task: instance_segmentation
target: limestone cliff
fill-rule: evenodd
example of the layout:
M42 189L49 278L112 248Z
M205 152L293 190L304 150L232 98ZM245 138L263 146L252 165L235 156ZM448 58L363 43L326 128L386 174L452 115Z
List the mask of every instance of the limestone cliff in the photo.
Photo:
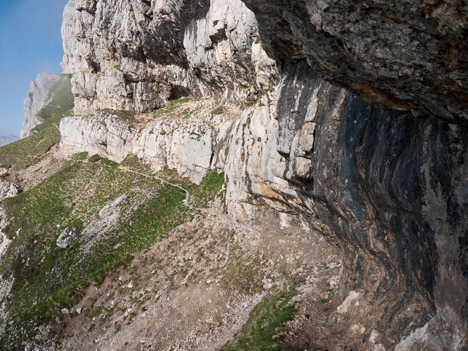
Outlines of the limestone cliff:
M262 100L263 105L247 110L238 124L229 152L226 173L230 180L227 198L233 212L250 215L264 202L282 212L299 211L310 225L341 245L347 258L346 288L359 293L359 307L336 313L349 322L349 328L342 337L359 349L361 341L357 341L351 325L365 324L366 328L364 344L373 344L396 350L461 350L465 348L466 299L467 295L466 274L467 178L467 131L459 125L449 125L433 117L417 120L410 114L372 107L355 95L321 80L303 63L289 66L285 71L286 75L273 96ZM410 325L423 327L408 337Z
M200 169L224 168L228 179L227 204L233 214L250 217L267 205L286 217L293 212L342 248L347 261L346 284L341 288L342 301L351 290L361 306L336 318L345 320L341 341L358 349L371 346L382 349L462 350L468 346L465 332L467 301L466 229L468 225L467 175L466 94L468 72L466 68L466 5L400 1L393 5L366 1L361 3L302 1L243 1L253 13L239 1L113 1L107 4L102 1L73 1L68 4L64 24L66 54L63 67L73 74L73 91L78 102L75 112L82 114L105 108L143 112L166 105L167 100L188 95L249 102L263 95L235 124L198 117L168 128L165 121L150 122L141 132L116 131L112 118L100 123L100 114L91 122L70 119L62 122L62 149L104 152L119 161L130 152L155 165L167 164L199 181ZM94 123L108 126L94 138ZM207 148L190 143L194 132ZM360 323L366 327L358 339L354 326ZM226 154L225 162L215 163L212 156ZM320 79L318 75L344 87L339 88ZM360 93L365 101L344 88ZM226 139L219 130L231 131ZM269 92L281 76L281 84ZM71 131L80 129L82 138Z
M309 327L320 313L305 302L300 305L305 316L290 322L287 333L276 336L284 346L294 350L467 350L468 340L466 332L468 291L467 235L468 215L467 56L466 2L396 1L390 5L380 1L370 1L190 0L70 0L65 10L62 31L65 55L62 65L65 73L71 73L76 115L60 120L60 154L68 159L83 151L119 162L136 157L156 172L170 168L198 184L212 170L225 171L225 201L231 228L244 220L267 226L257 233L254 228L240 241L249 243L252 237L297 230L306 243L316 232L341 251L343 264L335 294L320 329ZM177 347L163 341L158 328L157 335L151 334L163 349L188 349L202 344L184 335ZM90 235L97 228L104 233L116 223L106 223L101 213L95 223L89 218L83 233ZM132 199L122 195L103 208L105 213ZM293 271L317 283L319 279L310 267ZM95 338L110 348L123 341L106 332L106 340ZM264 254L268 239L261 237L251 243ZM80 162L94 171L96 158ZM319 239L307 247L315 258L314 247L321 248ZM95 174L114 172L114 164ZM222 345L219 339L201 349ZM175 303L168 287L166 300ZM69 341L70 350L76 349L76 342ZM287 257L286 264L300 261ZM211 230L217 226L208 221Z
M312 68L325 79L359 93L369 102L383 107L404 110L413 110L415 115L432 114L449 121L467 124L468 112L467 98L468 78L467 70L468 58L468 46L466 38L468 27L468 5L466 1L437 1L419 0L413 1L401 0L389 2L382 1L302 0L289 1L279 0L242 0L256 15L262 42L271 57L284 61L307 59Z
M49 72L42 72L37 77L35 81L31 82L30 90L24 102L24 119L20 135L21 138L29 136L35 127L43 122L45 118L51 117L44 110L54 99L61 98L61 94L67 90L67 83L69 85L70 77L66 75L47 73ZM67 101L59 101L66 109Z
M63 155L70 156L76 153L85 151L91 154L98 154L117 162L122 162L128 155L134 155L150 166L154 171L159 171L167 167L178 170L179 175L189 177L193 182L198 183L213 169L223 170L226 152L225 147L233 124L240 114L239 110L235 106L224 107L222 112L216 112L216 105L209 101L187 101L181 104L185 113L172 113L168 110L160 110L155 120L145 121L149 116L130 116L131 124L128 117L123 119L123 114L110 111L100 112L90 118L76 117L71 117L63 119L60 125L61 136L60 150Z
M77 115L105 108L118 110L122 109L144 112L165 106L169 99L176 99L189 95L253 101L278 78L275 63L265 53L259 40L255 18L240 0L227 1L130 1L74 0L67 5L62 29L65 53L63 64L64 71L74 73L72 81Z

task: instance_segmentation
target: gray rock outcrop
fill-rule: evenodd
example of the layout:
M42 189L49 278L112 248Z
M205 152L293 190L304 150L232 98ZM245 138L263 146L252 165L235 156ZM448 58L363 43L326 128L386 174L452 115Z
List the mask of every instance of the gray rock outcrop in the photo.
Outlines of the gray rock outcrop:
M71 73L77 113L92 116L64 118L61 124L61 150L66 154L83 151L100 154L119 162L132 153L159 171L167 165L197 182L212 168L224 169L227 177L227 207L232 215L250 218L267 207L275 209L284 221L293 212L343 250L345 265L344 278L331 318L339 321L334 342L339 348L385 350L467 350L468 342L466 333L468 290L468 194L467 77L466 4L462 2L410 1L385 2L244 0L253 13L239 1L209 1L77 0L69 2L64 19L65 47L64 70ZM95 112L102 109L148 111L166 105L168 100L187 95L251 103L258 98L256 103L236 115L215 115L207 113L154 116L140 126L119 118L118 112ZM312 343L298 345L291 339L291 346L301 350L320 347ZM270 92L280 76L280 84Z
M61 152L65 155L70 155L80 152L87 152L91 155L97 154L110 159L116 162L122 162L125 158L132 150L133 140L136 137L134 129L115 115L107 112L100 112L92 118L70 117L64 118L60 124L60 131L62 136L60 144Z
M237 130L230 145L225 171L228 179L227 200L231 213L252 218L264 203L283 213L300 212L306 222L343 248L348 261L343 299L348 291L360 291L360 307L336 317L346 319L348 326L339 342L361 349L372 344L387 350L441 350L462 350L466 348L465 311L468 294L467 283L466 246L468 165L467 161L468 139L462 126L444 122L436 118L416 119L410 114L376 108L344 89L333 86L317 78L304 62L284 68L286 74L276 92L245 112L233 130ZM366 326L364 346L352 326L358 324Z
M101 0L71 0L66 8L62 29L65 53L62 65L65 72L73 72L73 92L75 96L75 113L80 114L92 113L100 109L129 110L142 112L165 106L168 100L190 95L249 101L254 100L278 78L275 62L266 55L259 40L255 18L240 0L228 1L197 1L193 0L175 1L130 1L114 0L109 3Z
M78 42L75 33L75 29L74 27L76 19L75 0L70 0L66 5L64 9L63 16L61 32L64 54L63 60L61 64L64 73L69 74L73 73L72 67L74 67L75 63L71 61L75 58L73 54L77 49Z
M190 115L166 115L162 113L158 118L146 124L144 128L137 128L121 118L117 112L102 111L89 118L79 117L69 117L62 120L60 126L60 131L62 136L60 144L61 153L66 157L79 152L87 152L91 155L98 154L117 162L122 162L128 155L134 155L150 166L154 171L160 171L167 167L177 170L180 176L189 177L194 183L199 183L208 172L213 169L223 170L225 159L225 147L229 133L234 122L232 114L223 113L217 114L212 114L213 105L202 102L188 105L194 109Z
M16 196L19 192L18 187L2 178L8 174L8 170L5 168L0 168L0 203L5 199ZM7 249L11 241L5 234L2 230L8 225L7 217L1 205L0 208L0 259ZM5 297L4 287L2 287L2 282L0 282L0 296ZM3 314L4 306L3 303L0 306L0 316L4 315Z
M411 1L401 0L389 2L382 1L320 0L242 0L256 15L263 45L271 57L284 61L308 58L309 65L324 78L358 93L369 102L383 107L404 110L414 109L415 115L431 114L450 121L468 124L468 75L467 71L468 57L467 31L468 27L468 5L466 1L431 1L423 0Z
M465 319L460 302L467 300L465 230L467 222L467 138L462 127L431 117L419 120L407 113L375 108L347 90L331 85L316 77L306 63L284 66L284 77L275 90L266 94L236 120L225 116L200 113L191 117L184 114L162 116L150 122L140 131L107 112L88 119L81 117L65 118L61 124L62 139L61 150L70 154L81 151L95 152L120 162L130 154L136 155L156 170L169 167L197 182L212 168L223 169L228 180L226 202L231 214L240 218L251 218L264 211L265 206L275 209L286 225L290 214L300 214L304 222L343 248L347 262L346 279L341 287L342 306L334 313L341 321L339 344L353 345L358 348L375 346L383 350L439 349L445 345L451 350L464 350ZM358 296L359 309L346 305L350 296ZM357 337L355 324L365 331Z
M206 112L205 114L194 118L160 118L149 123L144 129L134 149L134 154L151 166L154 170L159 171L166 167L177 170L180 175L189 177L194 183L200 183L203 178L212 169L224 169L225 151L224 147L231 128L234 122L232 118L223 114L215 115Z
M20 135L21 138L29 136L35 127L42 123L44 118L41 114L41 112L53 99L60 91L61 87L67 83L70 79L70 77L66 75L56 74L45 72L41 72L37 77L35 81L31 82L30 90L24 102L24 119Z

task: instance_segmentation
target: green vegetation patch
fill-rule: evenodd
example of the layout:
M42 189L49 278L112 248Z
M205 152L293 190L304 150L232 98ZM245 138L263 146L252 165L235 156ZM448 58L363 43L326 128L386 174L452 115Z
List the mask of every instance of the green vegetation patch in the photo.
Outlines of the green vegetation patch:
M224 111L225 107L223 106L218 106L218 107L212 110L211 113L214 115L221 115Z
M160 238L167 235L172 229L189 219L193 210L183 204L185 192L177 187L161 182L154 178L118 168L118 164L97 156L87 158L84 152L68 162L56 173L37 186L16 196L3 201L3 207L10 221L5 233L13 240L0 262L0 268L4 279L14 279L8 302L8 317L5 330L0 339L0 344L8 350L22 350L24 341L34 338L38 326L45 323L51 327L49 338L59 340L62 332L62 324L59 317L61 309L73 307L82 297L84 288L91 282L100 280L104 274L130 262L135 254L149 248ZM207 204L221 189L224 177L215 173L207 176L199 186L194 186L195 200L200 204Z
M71 75L62 75L60 80L51 88L50 92L52 96L52 101L39 112L39 116L43 119L43 123L35 128L34 131L39 131L48 127L54 124L58 125L58 124L62 118L73 114L74 102L74 97L72 93Z
M274 289L267 294L254 308L251 312L247 322L239 333L235 337L233 341L223 346L220 351L286 351L289 349L275 345L278 340L274 337L285 330L285 323L293 319L293 316L296 311L296 303L291 300L299 293L294 289L284 293Z
M155 113L157 115L164 114L168 114L173 112L181 105L190 102L194 100L193 98L185 97L183 98L173 100L169 100L167 106L161 109L156 110Z
M71 90L70 76L63 76L51 89L52 101L40 111L39 115L43 118L44 122L33 129L33 135L2 147L0 147L0 166L9 168L11 167L15 170L24 169L36 163L52 146L60 141L60 134L58 127L60 120L64 117L72 114L74 103L74 99Z
M206 176L198 186L194 188L191 194L191 202L194 207L203 208L207 208L209 201L213 199L219 193L222 188L224 184L224 173L217 173L216 171L212 171Z
M261 269L261 261L259 257L248 257L239 245L235 245L230 250L229 257L224 278L225 282L234 288L246 294L253 294L261 292L263 289L263 284L262 282L264 275Z
M137 156L136 156L132 154L128 156L121 162L120 166L126 168L130 169L137 172L148 175L151 175L153 172L150 166L140 161ZM161 175L161 171L157 175L163 178L167 178L165 176ZM177 179L177 173L175 170L174 179ZM182 179L178 179L178 182L182 181ZM192 185L192 182L188 184Z
M28 137L2 147L0 147L0 166L13 169L14 170L24 169L38 162L40 159L52 146L60 141L60 134L58 130L55 126L51 125L50 127L44 128Z

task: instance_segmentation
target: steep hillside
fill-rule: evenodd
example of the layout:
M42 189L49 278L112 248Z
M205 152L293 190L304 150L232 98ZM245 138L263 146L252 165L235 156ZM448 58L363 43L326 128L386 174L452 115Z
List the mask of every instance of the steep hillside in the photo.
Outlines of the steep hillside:
M224 167L229 142L228 133L241 112L233 106L218 106L212 101L193 101L185 99L171 102L168 107L155 113L135 115L116 111L106 111L87 120L69 116L61 121L61 147L52 149L30 148L36 152L23 163L24 154L0 149L12 165L2 176L2 184L13 188L2 196L2 306L1 346L7 350L30 348L68 350L160 349L239 350L250 344L274 349L275 338L297 311L308 315L305 304L313 304L316 311L312 324L317 329L330 324L330 304L340 280L341 260L336 250L307 227L294 214L278 217L276 213L265 211L254 219L239 220L226 212L224 175L216 170ZM37 133L16 143L18 150L22 144L33 145L41 134ZM77 153L78 148L94 150L119 162L85 152ZM187 176L199 185L179 176L178 172ZM82 127L71 127L77 120ZM42 138L38 143L53 143ZM210 120L213 124L209 130L206 123ZM325 337L319 344L328 345ZM297 334L307 337L299 328Z
M467 314L468 142L466 118L466 6L463 2L397 1L391 6L382 2L239 0L174 1L70 0L65 9L62 31L65 55L62 66L71 77L74 113L66 111L67 104L50 101L40 110L49 115L30 137L0 149L2 172L2 304L1 337L6 349L109 350L467 350ZM69 97L70 85L59 94Z
M80 154L74 159L66 162L61 169L36 187L4 201L3 208L9 223L3 230L6 236L12 241L2 259L3 280L12 281L8 302L8 321L15 320L13 325L6 324L2 345L20 345L19 340L28 338L30 333L42 323L55 320L62 308L71 306L80 299L80 291L89 283L128 261L134 254L151 246L158 237L166 235L171 229L184 222L190 214L190 207L184 205L185 193L178 185L172 185L151 176L141 175L130 168L117 169L117 164L95 157L89 158ZM224 181L212 175L197 189L190 189L196 194L205 194L204 189L212 196L217 193ZM201 199L196 196L189 200L195 205L210 198Z
M23 138L29 136L35 132L35 128L47 121L47 124L56 123L66 114L70 113L74 106L74 98L71 92L71 76L67 75L51 74L52 73L43 72L38 75L35 81L31 83L30 90L24 102L24 109L25 115L20 136Z

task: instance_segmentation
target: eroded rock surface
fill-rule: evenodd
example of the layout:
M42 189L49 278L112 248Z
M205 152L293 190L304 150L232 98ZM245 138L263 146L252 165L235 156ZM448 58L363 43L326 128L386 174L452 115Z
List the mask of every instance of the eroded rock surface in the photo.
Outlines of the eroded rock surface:
M421 113L432 114L447 120L467 124L468 114L467 96L468 82L468 46L467 42L468 18L468 5L466 1L430 1L424 0L410 1L402 0L389 2L381 1L301 0L288 1L280 0L242 0L256 15L262 42L270 56L282 61L295 60L306 58L313 69L326 79L359 93L369 102L388 108L407 110L414 109L416 115Z
M92 118L69 117L62 120L60 124L60 129L62 137L60 144L61 151L66 155L70 155L80 152L87 152L92 155L99 154L112 160L118 162L122 162L132 149L132 144L135 137L135 132L131 126L116 115L108 112L100 112Z
M276 63L265 54L259 40L255 18L240 0L226 2L221 0L207 1L186 0L182 1L167 0L163 1L130 1L114 0L109 3L101 0L84 1L75 0L69 2L66 8L62 30L64 41L65 56L62 64L65 72L73 72L73 92L76 98L75 112L79 114L89 113L106 108L118 110L122 109L143 112L165 106L168 100L190 95L205 96L246 101L254 99L277 79Z
M35 127L43 122L43 117L40 112L50 103L56 94L60 93L60 90L69 82L70 78L68 75L54 74L46 72L42 72L37 77L35 81L31 82L30 90L24 102L24 119L20 135L21 138L29 136L34 128Z
M212 102L202 101L182 104L172 112L162 110L156 114L144 115L137 117L128 117L116 111L102 111L91 117L74 117L64 118L60 125L62 137L60 145L61 153L67 157L80 152L87 152L91 155L98 154L117 162L122 162L128 155L135 155L150 166L155 171L160 171L165 168L176 169L179 175L189 177L194 183L199 183L206 174L212 169L222 170L224 166L227 140L233 124L240 114L239 110L233 106L218 107L222 112L214 112L216 104ZM140 123L131 121L139 118L143 121Z
M67 156L80 152L97 153L118 162L133 154L158 171L168 166L197 183L211 169L224 170L226 177L226 204L231 220L259 218L267 210L273 209L276 230L292 230L300 225L315 230L343 251L343 273L325 327L312 332L307 321L296 318L288 327L291 331L281 339L291 349L372 350L464 350L468 348L466 332L468 291L467 235L468 221L468 192L467 81L466 6L465 2L399 1L389 4L383 2L246 0L220 1L71 0L65 9L63 29L65 55L63 63L64 71L71 74L78 116L62 119L60 151ZM209 99L151 113L133 114L122 110L145 112L168 105L168 101L190 95ZM232 107L233 99L244 105L256 101L243 111ZM227 110L219 108L218 99L231 100ZM314 311L313 304L302 303L302 312ZM113 224L102 219L95 224L101 228Z
M444 122L436 118L416 119L410 114L376 108L346 90L331 85L317 78L306 64L290 65L276 92L245 112L236 126L227 160L226 173L228 178L227 199L231 210L245 217L253 216L263 202L284 213L299 211L307 223L341 245L347 258L347 279L340 304L344 301L348 291L353 290L360 295L356 308L337 313L338 326L343 326L343 337L336 338L345 344L353 345L359 349L372 343L388 349L410 350L417 349L438 350L445 347L451 350L463 350L466 346L466 302L467 295L466 234L468 206L467 189L467 156L468 139L462 126ZM399 341L417 326L421 328L398 345Z
M194 183L199 183L206 174L212 169L223 170L225 159L225 146L228 136L237 114L233 115L229 113L215 114L207 113L197 116L186 116L160 118L147 124L143 130L134 151L137 156L152 167L155 171L159 171L166 167L177 170L180 175L189 177Z
M19 191L18 187L2 178L8 174L8 170L4 168L0 168L0 202L7 198L13 197L17 195ZM4 255L9 246L11 242L11 238L8 238L6 234L3 232L4 228L8 225L8 219L1 205L0 206L0 258ZM0 297L3 301L0 305L0 316L3 320L7 315L8 303L4 299L8 294L11 288L12 284L12 279L0 279ZM0 326L0 333L3 332L3 322Z
M240 219L256 218L268 208L276 210L283 228L298 225L289 223L291 216L300 215L304 224L320 232L343 249L346 265L345 278L335 301L338 336L332 336L339 345L407 350L422 346L434 351L446 344L453 350L463 350L465 334L464 302L467 298L465 248L467 217L467 167L466 158L468 141L463 128L436 118L416 119L410 114L373 107L354 94L325 82L315 76L306 63L285 66L283 79L273 92L267 93L254 105L243 112L216 114L206 112L206 102L188 103L137 128L138 118L133 126L107 112L88 119L77 117L64 119L62 123L62 150L70 153L82 151L95 152L120 162L129 154L137 155L155 170L170 167L198 182L211 168L224 169L227 181L226 204L231 214ZM300 342L290 338L289 344L306 348L317 346L312 339ZM70 149L74 136L80 140Z

